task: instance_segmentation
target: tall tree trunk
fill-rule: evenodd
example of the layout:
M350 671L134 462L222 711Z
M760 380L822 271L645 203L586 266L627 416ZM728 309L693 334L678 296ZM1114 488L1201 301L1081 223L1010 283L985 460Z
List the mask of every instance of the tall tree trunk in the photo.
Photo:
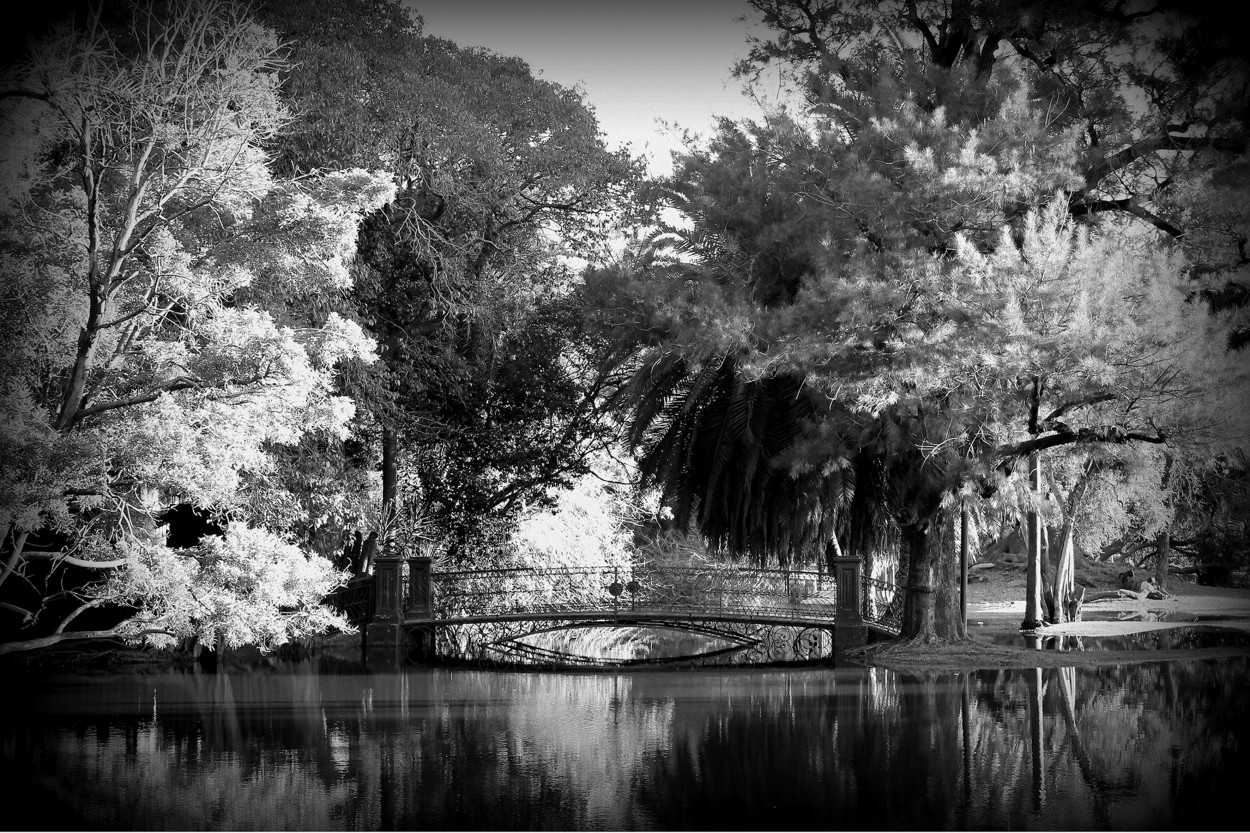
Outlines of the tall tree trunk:
M361 548L358 574L361 575L371 574L373 570L373 565L376 558L377 549L378 533L374 529L366 538Z
M967 625L967 599L968 561L968 514L966 504L961 500L960 506L959 561L960 588L959 592L961 629L966 636Z
M960 595L959 522L957 514L941 511L934 519L925 545L934 561L934 573L938 587L936 606L939 637L956 640L966 638L966 623L963 617Z
M1165 456L1164 472L1162 478L1161 485L1165 493L1165 505L1168 511L1168 519L1157 534L1155 543L1156 552L1154 584L1161 591L1166 592L1167 588L1168 565L1170 556L1170 528L1172 501L1169 492L1173 463L1173 455L1169 450Z
M388 556L393 555L394 548L395 526L398 504L398 435L393 427L382 425L382 512L381 545L383 553Z
M965 636L960 610L958 587L958 562L953 520L940 508L927 522L901 527L901 536L907 563L907 595L904 607L901 638L921 641L958 640Z
M926 535L923 526L908 526L901 527L901 539L907 566L907 584L901 631L902 638L917 639L931 639L936 637L936 592L932 572L932 564L927 560L925 552Z
M9 554L0 570L0 585L2 585L15 570L22 557L25 545L29 534L29 530L19 530L16 525L10 525L10 529L4 540L11 543Z
M1052 621L1057 624L1075 620L1074 609L1075 582L1074 531L1070 523L1065 522L1059 545L1055 554L1054 574L1049 592L1054 604L1051 613Z
M1167 579L1170 554L1170 529L1165 525L1157 534L1155 543L1156 553L1154 584L1160 591L1167 592Z
M1053 601L1052 618L1055 623L1079 620L1079 609L1083 593L1078 596L1075 585L1075 547L1074 540L1075 528L1084 494L1087 488L1092 468L1088 463L1067 498L1061 505L1063 512L1063 524L1060 544L1055 555L1052 583L1049 589L1050 597ZM1058 497L1059 491L1052 478L1052 488Z
M80 331L74 363L66 380L62 400L54 426L59 431L65 431L73 425L85 395L87 378L92 368L101 330L110 306L109 297L103 288L93 284L91 288L87 321Z
M1026 606L1024 619L1021 625L1021 630L1032 630L1042 626L1042 536L1041 521L1035 508L1031 508L1027 514L1026 534L1027 538L1027 551ZM1029 455L1030 485L1035 500L1040 500L1040 463L1038 455L1035 451Z

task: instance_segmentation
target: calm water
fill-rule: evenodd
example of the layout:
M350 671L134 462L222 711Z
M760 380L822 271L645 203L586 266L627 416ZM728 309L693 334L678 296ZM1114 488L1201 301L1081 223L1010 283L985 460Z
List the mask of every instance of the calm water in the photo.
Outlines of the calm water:
M381 673L329 673L312 662L247 673L167 673L6 679L0 734L7 825L21 828L264 829L1080 829L1245 828L1246 775L1250 769L1250 660L1238 659L1115 667L910 675L867 669L744 670L558 674L419 669Z

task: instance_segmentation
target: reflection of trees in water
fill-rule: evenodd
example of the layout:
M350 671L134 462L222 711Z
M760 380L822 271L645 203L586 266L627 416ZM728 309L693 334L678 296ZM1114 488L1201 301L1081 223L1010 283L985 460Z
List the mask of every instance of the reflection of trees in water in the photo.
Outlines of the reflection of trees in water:
M79 720L96 731L31 730L19 743L5 740L4 761L15 761L18 749L39 750L40 764L28 768L41 793L56 797L82 817L73 827L274 829L393 828L430 826L496 828L615 826L631 814L628 784L637 762L663 757L670 732L671 702L632 697L630 679L598 675L512 675L460 672L395 674L340 678L315 675L165 676L156 685L156 712L136 721L134 691L151 699L153 686L127 680L118 724L98 715Z
M811 827L878 827L874 823L863 824L855 806L844 799L858 788L866 794L893 774L878 773L869 781L860 778L854 754L896 742L896 722L875 720L873 692L886 698L893 690L885 676L777 672L723 677L725 689L702 697L677 697L674 707L671 754L639 768L635 781L639 801L663 829L799 829ZM862 735L863 742L852 741L850 734Z
M612 826L632 816L632 795L620 785L629 784L639 762L665 757L671 732L672 701L640 700L632 696L632 679L627 676L533 676L525 677L507 712L508 772L534 773L540 782L553 781L565 785L570 793L581 798L572 818L559 826L571 829Z
M1195 801L1180 790L1182 783L1227 784L1234 775L1229 755L1244 757L1247 709L1236 691L1246 680L1247 662L1245 660L1112 666L1096 669L1033 669L981 673L969 682L976 705L970 723L972 748L967 776L973 800L970 815L993 827L1037 826L1040 818L1048 828L1156 828L1204 818L1208 824L1218 821L1218 807L1232 807L1232 793L1207 792L1213 802ZM1231 725L1222 716L1230 715L1240 723Z
M901 674L885 671L776 671L627 674L504 674L484 672L420 672L341 677L313 673L162 677L112 686L94 700L94 716L74 717L73 703L50 708L68 717L34 720L3 732L2 760L63 806L93 808L80 826L204 828L563 828L626 827L760 829L808 827L1120 829L1225 825L1218 813L1237 807L1248 751L1245 659L1081 669L1010 670L967 675Z
M345 787L326 784L317 738L321 721L305 705L317 701L316 675L240 677L222 674L129 680L98 693L80 707L104 713L55 722L32 719L25 724L22 746L31 755L22 768L29 785L45 804L75 817L74 827L194 829L271 829L277 826L299 829L324 828L331 806L346 799ZM291 706L280 710L247 707L258 687L268 688L266 701ZM10 749L4 749L3 760L14 761ZM294 757L283 749L308 750ZM109 697L123 691L128 702ZM143 700L129 696L139 691Z
M353 786L351 802L335 809L346 827L413 827L435 825L457 828L538 828L579 829L617 826L631 815L628 784L636 762L662 755L669 733L669 705L633 698L630 678L600 675L497 674L486 672L458 672L451 674L378 676L367 726L333 726L329 738Z
M344 799L343 790L330 789L306 764L288 761L280 766L255 768L237 757L221 756L199 763L188 763L165 750L162 754L126 755L124 731L112 731L104 738L87 738L64 732L55 742L58 765L40 781L41 793L58 808L73 808L80 822L70 827L124 829L160 828L180 830L215 829L324 829L331 805ZM137 731L139 744L165 744L159 727L149 726Z
M593 658L601 663L630 660L694 656L730 647L732 643L723 637L663 627L651 626L618 625L611 627L599 626L565 627L529 634L518 639L520 643L554 653ZM506 661L517 661L519 657L509 656Z
M1246 769L1247 707L1238 693L1246 681L1246 661L1121 666L1098 670L1028 669L965 675L896 675L871 670L856 687L836 686L824 697L795 704L779 693L750 707L703 719L699 733L685 730L681 705L676 709L674 754L640 788L643 803L659 812L661 826L788 826L1096 829L1225 824L1219 812L1237 806L1235 779ZM734 761L733 765L697 768L686 761Z

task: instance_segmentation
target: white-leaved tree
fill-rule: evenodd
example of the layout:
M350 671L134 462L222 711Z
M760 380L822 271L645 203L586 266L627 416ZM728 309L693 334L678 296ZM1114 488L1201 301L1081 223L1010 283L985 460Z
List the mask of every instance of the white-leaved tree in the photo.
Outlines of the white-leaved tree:
M1036 485L1032 510L1049 485L1062 534L1050 543L1050 562L1037 564L1029 599L1030 609L1040 613L1042 596L1050 599L1044 618L1063 620L1075 611L1073 554L1077 530L1114 525L1118 535L1135 526L1137 534L1159 535L1156 581L1166 580L1167 540L1176 496L1203 471L1250 442L1250 423L1244 406L1250 387L1250 373L1230 342L1237 328L1237 312L1212 312L1192 265L1181 249L1138 227L1107 224L1092 234L1076 228L1053 204L1049 211L1028 218L1018 243L1005 235L988 258L965 246L959 261L975 284L994 287L992 322L1001 328L1000 351L973 358L964 368L1016 396L993 395L993 418L979 428L993 437L994 457L1008 461L1027 456L1055 472ZM1041 586L1041 574L1052 563L1055 569L1047 586Z
M952 520L956 507L1014 487L1004 465L1038 455L1075 463L1094 447L1159 446L1156 481L1175 482L1181 448L1246 434L1224 420L1247 411L1230 345L1244 344L1248 330L1223 311L1246 306L1246 107L1250 76L1241 43L1218 16L1204 15L1201 5L1048 2L750 0L763 26L738 74L750 79L774 68L802 105L770 113L761 123L721 123L710 141L680 158L661 191L686 222L650 239L682 257L657 259L652 251L604 277L603 318L634 352L640 366L620 399L631 420L629 437L646 480L663 487L680 526L693 521L717 548L784 562L847 550L867 557L899 540L908 573L902 632L906 638L961 638ZM1058 221L1062 213L1091 229L1087 241ZM1064 472L1058 491L1074 492L1081 465Z
M372 359L373 343L355 323L333 315L309 323L284 320L281 299L332 295L347 289L358 221L394 196L389 176L354 169L281 182L272 175L264 149L286 118L279 96L280 49L275 37L230 1L176 0L133 7L129 20L112 22L103 12L57 29L7 74L0 99L5 163L0 172L0 310L4 372L0 388L0 523L5 547L0 573L4 652L90 636L142 637L157 645L189 637L230 646L253 644L266 648L342 623L320 600L344 579L326 559L303 551L278 529L265 526L273 491L256 487L273 473L273 450L311 434L344 435L355 406L335 391L336 364L348 357ZM167 547L159 516L176 504L188 504L226 521L226 532L181 550Z
M1060 501L1049 509L1039 504L1047 490L1045 478L1031 494L1017 492L1021 507L1048 515L1063 528L1063 540L1050 542L1056 568L1051 615L1072 602L1072 538L1086 493L1132 477L1137 513L1155 514L1155 529L1164 529L1168 482L1250 443L1250 416L1244 406L1250 387L1250 370L1229 342L1237 324L1236 312L1213 312L1182 250L1137 227L1110 223L1093 230L1076 225L1058 198L1013 226L1004 225L996 243L975 246L959 235L954 258L918 257L872 277L878 292L919 299L903 307L870 297L861 276L830 273L813 282L810 300L785 314L823 322L824 330L795 338L753 369L806 365L823 352L828 375L809 373L808 382L840 393L858 413L908 412L926 466L947 479L942 500L948 520L959 497L973 499L989 482L1010 490L1024 484L1003 474L1026 469L1024 460L1059 464L1066 489L1049 478ZM856 376L837 357L865 330L888 335L887 349ZM1040 619L1043 588L1037 575L1031 586L1033 614Z

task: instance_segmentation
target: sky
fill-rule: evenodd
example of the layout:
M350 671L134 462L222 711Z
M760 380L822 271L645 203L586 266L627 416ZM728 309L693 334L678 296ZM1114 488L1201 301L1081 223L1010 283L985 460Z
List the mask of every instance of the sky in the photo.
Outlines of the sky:
M732 64L746 55L754 15L744 0L435 0L404 0L404 4L422 16L427 34L448 39L462 46L479 46L527 61L536 76L566 86L580 86L594 109L610 148L629 143L634 154L647 156L654 175L670 173L670 152L681 149L680 128L708 134L716 116L753 119L761 114L760 106L742 92L743 84L730 76ZM677 126L678 130L665 130L658 120Z

